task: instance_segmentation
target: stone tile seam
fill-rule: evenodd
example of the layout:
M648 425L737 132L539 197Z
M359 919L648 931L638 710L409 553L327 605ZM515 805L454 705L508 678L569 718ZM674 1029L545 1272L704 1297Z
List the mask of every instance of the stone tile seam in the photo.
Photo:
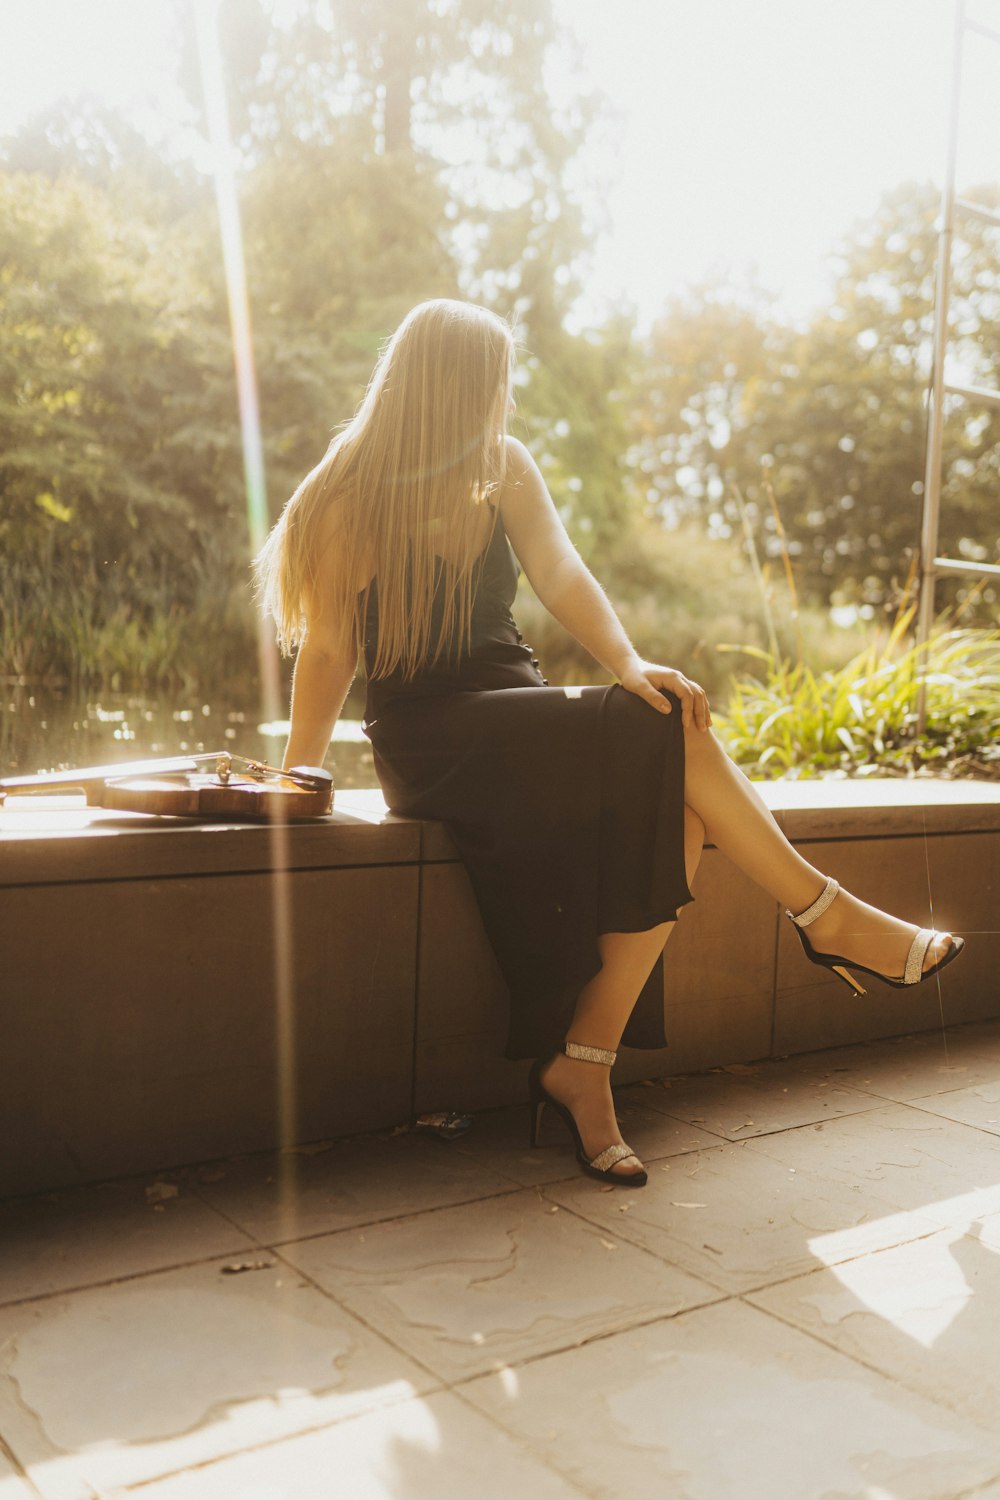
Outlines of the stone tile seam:
M685 1312L731 1300L734 1295L691 1272L683 1271L684 1276L701 1283L707 1295L691 1307L626 1321L616 1328L587 1336L536 1355L528 1355L508 1367L517 1368L553 1354L569 1352L586 1344L640 1327L671 1320ZM365 1327L378 1339L388 1344L404 1357L426 1370L441 1389L452 1390L455 1386L491 1373L487 1369L450 1381L436 1372L417 1355L399 1345L389 1334L369 1323L360 1312L342 1302L337 1295L281 1253L281 1248L272 1251L293 1272L309 1283L329 1301ZM608 1235L615 1234L604 1225L594 1223L565 1205L555 1204L555 1208L580 1220L586 1227ZM622 1239L622 1247L641 1252L662 1267L664 1259L643 1247ZM463 1264L460 1257L455 1261L432 1261L428 1265ZM540 1201L546 1201L540 1190L535 1189ZM281 1247L286 1250L290 1247L286 1244ZM337 1234L350 1231L333 1231Z
M0 880L0 890L61 888L66 886L81 887L175 882L181 880L198 881L206 879L237 879L288 874L313 873L319 874L382 869L418 869L422 863L418 856L411 859L396 858L353 863L290 865L279 869L273 866L233 869L225 866L215 869L200 866L187 871L147 872L61 879L40 879Z
M872 1106L833 1115L825 1115L815 1120L807 1120L785 1125L777 1125L772 1129L755 1129L752 1134L727 1135L700 1120L692 1121L676 1116L667 1116L681 1124L702 1130L717 1137L720 1144L741 1145L765 1136L781 1135L796 1130L812 1128L817 1125L830 1123L835 1120L860 1117L884 1107L886 1103L899 1103L862 1090L856 1090L860 1094L865 1095L873 1100ZM713 1150L712 1146L703 1146L694 1150ZM694 1151L675 1154L691 1155Z
M428 1390L418 1394L425 1395L450 1389L447 1380L434 1370L418 1355L403 1347L393 1338L370 1322L361 1311L347 1305L311 1274L283 1255L279 1249L272 1252L277 1255L282 1264L353 1322L361 1325L376 1342L386 1346L398 1355L427 1374L432 1384Z
M431 1214L507 1197L531 1189L513 1179L503 1179L509 1185L500 1190L441 1203L430 1204L425 1207L363 1220L296 1236L289 1239L261 1237L253 1233L221 1209L215 1210L242 1233L252 1240L254 1249L279 1253L282 1248L391 1223L397 1223Z
M845 1265L857 1260L932 1238L941 1233L944 1226L927 1221L912 1234L892 1244L872 1249L861 1248L857 1253L845 1255L826 1266L818 1266L812 1271L797 1271L788 1276L758 1282L737 1292L730 1290L710 1280L711 1266L706 1270L692 1270L669 1259L663 1254L622 1237L623 1243L633 1248L642 1250L658 1262L680 1270L694 1279L702 1281L719 1292L721 1300L750 1296L779 1287L834 1266ZM589 1218L586 1213L571 1205L557 1204L561 1211L573 1214L589 1225L616 1237L614 1229L609 1229L603 1221ZM893 1209L898 1213L906 1213L905 1209Z
M633 1250L637 1250L661 1266L665 1265L681 1272L693 1280L701 1282L705 1289L716 1294L707 1298L696 1306L714 1305L718 1301L730 1300L735 1294L709 1280L703 1273L688 1270L646 1246L621 1236L621 1245ZM619 1236L615 1229L609 1227L604 1221L591 1218L576 1206L558 1203L547 1199L561 1212L567 1213L584 1223L587 1227L617 1240ZM643 1324L653 1323L681 1315L681 1313L658 1315L652 1318L643 1320ZM594 1335L593 1337L603 1337L607 1335Z
M106 1279L82 1282L27 1296L0 1300L0 1311L50 1301L60 1297L76 1295L111 1288L144 1279L207 1265L251 1252L269 1248L256 1242L249 1245L245 1244L235 1247L230 1251L215 1252L210 1255L189 1259L182 1259L168 1264L131 1272L122 1272Z
M418 1070L421 1046L421 961L423 946L424 867L422 858L417 866L416 905L414 921L412 1019L412 1037L410 1063L409 1098L409 1120L415 1121L417 1114ZM422 848L423 832L421 828L418 856Z
M891 1385L923 1401L965 1421L983 1431L983 1425L978 1417L971 1415L959 1398L954 1404L944 1396L932 1396L916 1384L902 1378L897 1374L884 1369L855 1353L845 1349L815 1329L805 1327L784 1316L776 1310L763 1307L747 1299L755 1295L754 1291L740 1293L740 1300L771 1317L791 1330L799 1333L846 1359Z
M916 1100L905 1101L905 1107L912 1108L924 1116L961 1128L975 1131L979 1135L993 1140L1000 1151L1000 1130L996 1131L988 1130L969 1121L960 1120L923 1107L920 1100L935 1099L947 1099L949 1093L965 1092L968 1088L976 1085L966 1085L965 1089L944 1091L939 1094L921 1096ZM1000 1101L998 1101L997 1109L1000 1109Z

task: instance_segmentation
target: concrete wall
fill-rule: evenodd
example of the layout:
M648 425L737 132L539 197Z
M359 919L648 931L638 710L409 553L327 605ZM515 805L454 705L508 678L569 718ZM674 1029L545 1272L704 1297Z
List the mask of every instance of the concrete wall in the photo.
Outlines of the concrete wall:
M3 1007L0 1196L395 1125L432 1108L475 1110L524 1099L526 1066L503 1060L507 997L465 874L441 828L390 818L376 793L344 793L332 818L289 828L178 824L83 809L67 799L13 802L0 811L0 991ZM1000 1015L1000 940L995 919L1000 877L1000 788L963 783L801 783L764 788L777 815L807 857L863 897L913 921L969 934L968 952L936 982L905 992L873 981L864 999L805 960L790 924L716 849L707 849L689 907L664 953L667 1050L622 1053L615 1078L623 1082Z

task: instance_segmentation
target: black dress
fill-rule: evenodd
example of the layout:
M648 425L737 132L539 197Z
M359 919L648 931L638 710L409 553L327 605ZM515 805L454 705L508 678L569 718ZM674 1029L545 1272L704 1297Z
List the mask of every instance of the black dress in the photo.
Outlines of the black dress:
M512 1060L550 1054L565 1038L578 993L602 965L596 939L603 932L642 931L675 918L678 908L692 899L686 880L683 841L684 740L678 700L670 694L675 711L665 716L621 686L549 687L510 613L519 572L498 511L490 542L475 565L471 649L449 665L440 663L406 683L399 672L375 679L371 674L378 634L377 579L370 588L365 627L365 653L368 678L364 728L373 746L375 767L388 806L396 814L444 822L470 876L485 927L511 994L506 1056ZM664 1047L662 967L657 960L626 1027L622 1041L635 1048ZM450 565L440 562L431 639L437 630Z

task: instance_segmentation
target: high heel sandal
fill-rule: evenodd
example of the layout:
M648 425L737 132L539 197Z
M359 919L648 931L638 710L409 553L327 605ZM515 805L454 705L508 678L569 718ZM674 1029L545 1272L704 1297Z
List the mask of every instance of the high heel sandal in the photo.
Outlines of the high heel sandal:
M915 985L937 973L960 954L965 945L963 939L952 937L950 946L941 959L924 971L923 965L928 949L935 938L942 935L932 929L918 929L913 939L908 953L902 978L892 978L877 970L839 955L818 952L813 947L803 930L827 910L840 891L840 885L831 876L817 900L804 911L796 915L786 909L786 914L794 924L806 955L812 962L830 969L846 982L859 997L867 993L850 972L846 965L872 975L888 985L901 988Z
M616 1173L613 1169L617 1163L636 1154L623 1142L612 1144L593 1158L587 1158L576 1122L570 1110L547 1091L541 1081L541 1069L550 1059L536 1059L529 1074L530 1120L530 1145L537 1148L541 1116L546 1104L550 1105L563 1120L575 1142L577 1159L585 1172L603 1181L625 1186L638 1187L646 1184L648 1177L644 1170L627 1173ZM563 1050L569 1058L603 1064L610 1068L616 1060L617 1052L565 1041Z

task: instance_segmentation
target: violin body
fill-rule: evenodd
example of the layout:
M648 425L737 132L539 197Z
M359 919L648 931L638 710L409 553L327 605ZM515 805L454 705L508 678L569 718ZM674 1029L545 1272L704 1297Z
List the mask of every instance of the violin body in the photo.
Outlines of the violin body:
M193 772L178 776L145 776L88 783L86 790L88 804L111 810L207 820L249 820L280 821L324 816L331 810L333 791L332 782L327 786L306 787L282 778L263 780L232 775L224 783L215 775Z

